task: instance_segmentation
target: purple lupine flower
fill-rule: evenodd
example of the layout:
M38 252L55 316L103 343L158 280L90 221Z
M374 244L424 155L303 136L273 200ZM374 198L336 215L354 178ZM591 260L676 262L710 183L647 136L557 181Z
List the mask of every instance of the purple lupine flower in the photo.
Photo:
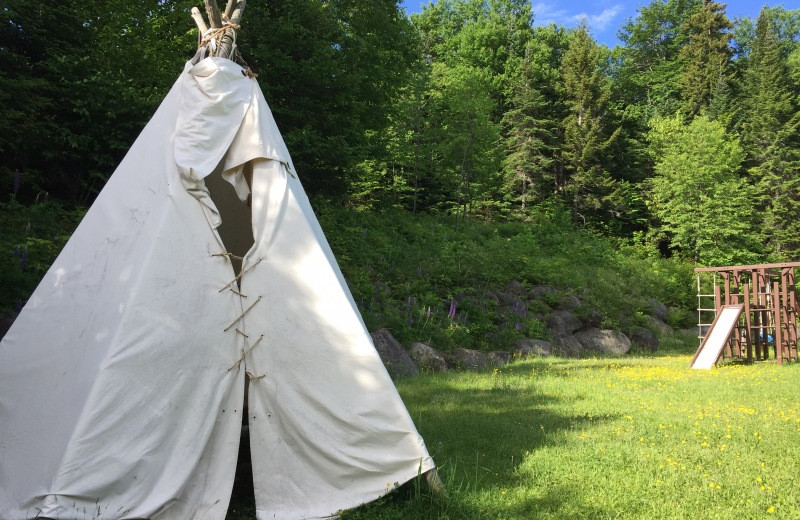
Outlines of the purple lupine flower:
M423 271L421 267L418 267L416 271L417 276L422 276Z
M522 326L518 320L516 320L514 326L517 331L521 331L523 327Z
M455 301L456 300L451 299L450 302L450 306L449 310L448 315L451 320L455 317L457 309L457 305Z
M23 250L20 257L19 264L20 269L25 269L25 268L27 264L28 254L28 250L26 249L24 250Z
M16 195L19 189L21 181L21 175L18 169L14 170L13 184L12 195Z

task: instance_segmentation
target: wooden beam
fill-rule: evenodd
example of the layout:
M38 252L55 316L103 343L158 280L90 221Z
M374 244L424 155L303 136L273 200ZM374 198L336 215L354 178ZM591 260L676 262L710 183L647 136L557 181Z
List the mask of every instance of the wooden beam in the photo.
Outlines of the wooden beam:
M693 272L719 272L724 271L745 270L768 269L780 269L788 267L800 267L800 262L786 262L784 263L765 264L747 265L733 266L713 267L695 268Z

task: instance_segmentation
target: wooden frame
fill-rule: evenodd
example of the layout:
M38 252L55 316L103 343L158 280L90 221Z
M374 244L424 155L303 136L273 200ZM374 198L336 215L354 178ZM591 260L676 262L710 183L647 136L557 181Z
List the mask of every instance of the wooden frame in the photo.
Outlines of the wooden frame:
M781 363L785 361L798 361L798 301L795 280L795 268L800 266L800 261L753 265L695 268L698 279L698 301L704 296L701 292L700 276L704 273L714 273L714 306L716 316L727 305L743 305L744 309L739 324L733 331L723 351L724 356L749 362L769 359L771 346L774 359ZM716 284L716 274L721 278L723 284ZM701 338L706 335L701 329ZM698 314L702 307L698 304Z

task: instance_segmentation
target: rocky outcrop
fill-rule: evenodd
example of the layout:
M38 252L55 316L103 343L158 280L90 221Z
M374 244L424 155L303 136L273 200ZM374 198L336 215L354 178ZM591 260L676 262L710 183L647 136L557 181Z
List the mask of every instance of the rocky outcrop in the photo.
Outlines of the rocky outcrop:
M559 336L570 335L583 327L583 323L573 312L561 310L553 312L547 319L547 326L553 334Z
M631 349L631 341L626 335L620 332L608 329L589 328L580 331L575 334L576 338L585 349L593 353L620 355L626 354Z
M639 346L644 347L653 351L657 350L659 347L659 340L650 329L643 327L635 327L631 332L630 338L632 343Z
M546 357L552 355L554 347L552 342L538 339L532 339L526 338L517 340L513 345L513 354L515 358L540 357Z
M456 348L446 354L448 359L456 368L470 370L481 370L489 366L489 362L488 356L482 352L476 350L460 348Z
M417 365L421 371L436 372L444 372L448 370L449 366L448 362L442 353L426 344L419 342L414 342L409 349L409 356Z
M492 351L487 354L487 357L490 364L497 367L502 366L509 364L512 360L512 354L507 351Z
M394 379L417 376L419 373L419 369L402 346L386 328L377 331L371 334L375 347L378 352L383 363L392 378Z

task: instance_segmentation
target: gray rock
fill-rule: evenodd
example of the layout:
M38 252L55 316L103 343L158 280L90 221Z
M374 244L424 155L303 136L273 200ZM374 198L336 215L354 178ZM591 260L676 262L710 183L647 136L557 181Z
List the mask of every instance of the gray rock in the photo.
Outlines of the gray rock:
M386 328L377 331L371 334L375 347L378 352L383 363L392 378L394 379L417 376L419 374L419 370L402 346Z
M573 294L568 294L563 296L557 308L568 311L571 311L576 309L582 305L582 300Z
M660 319L654 316L645 316L645 318L649 327L650 328L658 333L658 335L665 335L672 334L673 328Z
M480 370L486 368L489 364L489 360L486 354L475 350L461 348L457 348L447 353L447 359L457 367L461 369L474 370Z
M555 288L550 286L544 285L538 285L532 287L529 292L530 296L537 299L541 299L550 296L556 295L559 291Z
M593 309L589 309L581 319L584 327L599 327L603 321L603 317L600 313Z
M622 355L628 352L631 347L631 341L627 336L620 332L608 329L587 328L574 334L577 339L587 350L592 352L618 355Z
M649 298L647 303L648 309L650 315L657 318L663 322L667 320L669 314L669 310L667 306L661 302L653 298Z
M658 350L659 346L659 341L649 328L641 327L636 327L632 330L630 338L632 343L644 347L648 348L653 351Z
M518 358L537 357L546 357L552 355L553 349L553 342L537 339L524 338L515 341L513 345L513 355Z
M520 296L524 296L527 292L523 286L518 280L513 280L507 284L506 291L509 293Z
M492 351L487 354L487 356L489 363L495 366L501 366L509 364L512 360L512 354L507 351Z
M552 331L554 335L569 335L578 330L583 326L582 322L575 314L570 311L562 311L564 310L551 313L547 320L547 327Z
M412 359L422 371L439 372L444 372L448 370L449 366L447 361L442 353L435 349L423 343L414 342L409 349L409 355Z
M567 334L562 334L554 335L553 340L554 350L553 348L553 353L566 357L581 357L585 352L585 347L580 342L575 335L569 333Z

